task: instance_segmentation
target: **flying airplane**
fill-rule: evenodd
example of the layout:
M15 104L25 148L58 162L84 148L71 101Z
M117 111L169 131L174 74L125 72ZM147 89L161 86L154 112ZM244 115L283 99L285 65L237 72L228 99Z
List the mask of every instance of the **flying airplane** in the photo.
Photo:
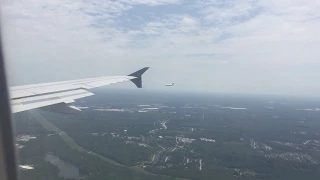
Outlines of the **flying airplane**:
M38 84L18 86L14 86L9 88L11 97L11 102L12 112L15 113L29 110L39 108L49 111L61 113L73 113L81 111L80 109L76 107L71 105L77 99L86 97L94 95L89 89L95 88L112 84L124 82L129 81L133 82L138 88L142 88L142 74L150 68L146 67L126 76L108 76L93 78L81 79L69 81L64 81Z
M175 84L173 83L169 84L166 84L166 86L173 86Z

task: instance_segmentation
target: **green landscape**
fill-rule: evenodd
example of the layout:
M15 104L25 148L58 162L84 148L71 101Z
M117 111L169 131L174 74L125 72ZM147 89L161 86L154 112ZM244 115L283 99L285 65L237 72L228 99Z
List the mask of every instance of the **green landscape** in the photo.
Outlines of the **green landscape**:
M299 99L284 99L277 97L250 97L237 95L171 94L166 93L115 91L99 91L97 95L86 99L76 104L83 111L78 114L61 114L39 110L15 114L16 134L20 168L20 176L24 179L170 179L300 179L304 178L315 179L320 176L320 135L318 118L320 112L303 110L320 107L320 103L316 101L303 101ZM22 166L32 167L27 169Z

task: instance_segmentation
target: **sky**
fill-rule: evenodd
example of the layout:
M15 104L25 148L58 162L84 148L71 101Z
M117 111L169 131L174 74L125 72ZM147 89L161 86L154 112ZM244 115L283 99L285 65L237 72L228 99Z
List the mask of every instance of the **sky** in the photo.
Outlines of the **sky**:
M126 75L146 66L150 67L144 78L144 88L153 89L168 91L223 92L265 94L310 95L320 97L320 48L320 2L313 0L64 0L2 0L1 12L4 47L10 83L16 85L74 79L110 75ZM175 82L175 86L170 89L163 84ZM127 83L119 87L128 88L133 88L133 84Z

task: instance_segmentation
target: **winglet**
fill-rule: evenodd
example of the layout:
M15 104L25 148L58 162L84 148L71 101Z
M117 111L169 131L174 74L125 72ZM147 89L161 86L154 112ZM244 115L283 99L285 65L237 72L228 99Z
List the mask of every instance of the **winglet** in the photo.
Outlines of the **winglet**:
M142 88L142 79L141 77L143 73L149 69L149 67L145 67L145 68L139 70L127 76L132 76L136 77L135 79L131 79L131 80L138 88Z

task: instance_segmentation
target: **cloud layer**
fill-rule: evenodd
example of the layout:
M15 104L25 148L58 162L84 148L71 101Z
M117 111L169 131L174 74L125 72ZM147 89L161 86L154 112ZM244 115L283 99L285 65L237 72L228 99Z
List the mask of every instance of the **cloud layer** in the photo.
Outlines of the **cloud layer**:
M259 0L201 0L197 1L189 0L100 0L92 1L84 0L80 1L36 0L3 1L2 11L4 39L6 44L6 56L8 60L12 82L16 84L69 79L100 75L108 75L128 73L141 67L148 66L152 67L145 81L147 88L162 89L164 83L177 82L176 90L280 94L297 94L320 95L320 85L314 82L320 77L320 54L317 50L320 44L320 16L318 12L320 8L320 4L312 0Z

